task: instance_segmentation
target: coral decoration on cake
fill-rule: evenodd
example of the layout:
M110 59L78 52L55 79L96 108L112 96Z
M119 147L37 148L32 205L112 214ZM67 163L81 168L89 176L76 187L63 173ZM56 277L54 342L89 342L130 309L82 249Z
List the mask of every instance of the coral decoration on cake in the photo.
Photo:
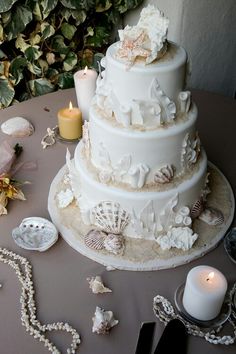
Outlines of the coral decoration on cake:
M166 49L166 43L169 20L164 16L162 12L158 9L151 5L149 5L141 11L140 18L136 26L131 27L127 25L124 30L119 30L120 46L117 52L117 56L121 58L125 58L128 67L132 66L137 58L144 58L146 65L161 57L165 53Z
M160 236L157 239L157 241L160 246L163 250L167 250L174 247L182 250L185 251L189 250L193 245L196 240L197 240L198 236L196 233L194 233L192 229L188 227L173 227L168 231L166 235Z
M194 137L191 138L189 133L187 133L184 139L182 146L182 154L181 159L183 167L183 168L188 169L194 164L196 163L200 153L201 143L200 145L200 140L198 136L198 133L196 133Z
M188 113L190 109L191 105L191 92L189 91L183 91L181 92L180 92L178 97L179 103L179 111L182 113Z

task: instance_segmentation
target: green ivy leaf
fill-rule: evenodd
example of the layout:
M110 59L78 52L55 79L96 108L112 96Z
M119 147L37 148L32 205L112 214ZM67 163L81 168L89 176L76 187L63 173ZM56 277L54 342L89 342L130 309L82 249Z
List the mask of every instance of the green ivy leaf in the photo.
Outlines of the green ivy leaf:
M15 10L12 14L12 16L10 22L6 25L5 30L6 31L8 40L10 40L17 37L17 35L23 31L27 25L27 24L31 22L32 18L32 14L30 10L25 6L20 6L18 5L15 9Z
M48 22L44 22L42 23L41 24L41 28L42 38L45 39L51 37L53 34L54 36L55 30L52 25L51 26Z
M15 85L16 85L20 82L23 77L23 71L26 66L27 66L27 62L26 58L24 58L19 56L15 58L14 58L11 63L10 68L10 72L13 76L15 79Z
M75 53L71 52L69 52L66 58L63 63L63 67L65 71L70 71L76 66L77 62L77 55Z
M106 27L98 26L93 29L94 32L93 35L91 35L85 38L86 45L99 48L109 43L110 33Z
M32 46L28 47L25 51L25 57L26 57L28 61L32 62L38 59L43 53L43 52L38 49L40 47L36 46Z
M42 71L40 67L33 63L28 62L30 63L27 64L27 67L29 71L37 76L41 76L42 75Z
M112 6L112 2L108 0L96 0L96 12L103 12L109 10Z
M60 35L55 35L52 39L51 46L54 51L61 54L65 54L65 55L69 52L69 48L65 45L64 41L64 37Z
M64 72L66 73L62 73L58 75L58 82L57 82L59 87L62 89L64 89L74 87L74 81L72 72Z
M15 91L10 82L4 77L0 77L0 108L8 107L11 103L14 97L15 93Z
M76 0L60 0L60 1L64 7L71 9L79 9L81 8L80 3L80 1Z
M69 40L71 40L73 37L77 29L76 28L74 25L70 25L69 23L64 22L61 27L61 31L64 37L68 39Z
M19 1L17 0L1 0L0 3L0 13L5 12L11 9L11 8L16 1Z
M4 39L4 32L3 27L0 23L0 43L1 45Z
M41 0L40 2L40 6L41 5L43 9L42 13L43 15L43 19L45 19L56 6L58 2L58 0Z
M136 8L139 5L144 1L142 0L114 0L113 3L114 8L118 10L121 14L127 11L128 10Z
M22 34L18 34L17 38L15 42L15 44L16 48L21 50L23 53L27 50L26 49L30 47L31 46L27 43L26 42L24 39L25 36Z
M29 81L29 87L33 95L33 96L37 96L49 93L54 91L55 87L50 81L45 78L41 78L37 79Z

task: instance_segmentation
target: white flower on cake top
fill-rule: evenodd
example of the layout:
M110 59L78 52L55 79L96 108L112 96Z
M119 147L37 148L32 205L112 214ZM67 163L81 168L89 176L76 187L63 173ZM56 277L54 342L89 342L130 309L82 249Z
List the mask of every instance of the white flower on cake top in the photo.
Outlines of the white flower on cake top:
M132 27L127 25L124 30L119 30L119 35L121 42L121 44L117 54L120 57L126 58L131 65L133 64L137 57L141 57L145 58L146 65L161 57L165 53L166 49L167 30L168 30L169 21L160 10L151 5L150 5L142 10L139 21L138 21L137 25Z

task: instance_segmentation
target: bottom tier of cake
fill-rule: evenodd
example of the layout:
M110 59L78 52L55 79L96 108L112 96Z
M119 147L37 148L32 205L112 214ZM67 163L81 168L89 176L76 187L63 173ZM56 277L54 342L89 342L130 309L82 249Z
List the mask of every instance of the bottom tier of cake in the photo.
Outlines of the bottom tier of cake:
M187 178L183 178L181 182L171 188L162 191L148 190L142 191L117 188L113 186L100 183L94 176L92 171L88 170L86 158L83 155L82 144L79 144L75 152L76 166L69 156L67 156L67 165L70 172L72 189L80 207L80 211L83 222L88 225L94 225L95 227L104 231L136 238L155 240L161 235L165 234L173 227L187 231L191 230L192 219L197 208L201 207L201 201L206 190L207 170L207 157L203 150L197 166L192 174Z

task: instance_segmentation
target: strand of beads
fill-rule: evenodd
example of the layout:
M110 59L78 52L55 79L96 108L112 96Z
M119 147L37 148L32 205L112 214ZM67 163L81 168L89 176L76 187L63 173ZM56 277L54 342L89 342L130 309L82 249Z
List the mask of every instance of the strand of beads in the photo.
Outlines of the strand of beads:
M67 349L67 354L75 354L78 347L80 343L80 337L77 331L67 323L59 322L51 324L42 325L37 319L36 314L36 306L34 298L34 288L32 278L32 267L27 259L15 253L4 248L0 248L0 261L10 266L15 272L22 286L21 293L20 301L21 305L21 319L22 325L27 329L25 330L36 339L44 343L44 345L48 350L54 354L60 354L60 352L53 343L46 338L45 333L51 331L66 331L72 335L72 342L70 348Z
M236 340L236 327L235 320L231 319L232 315L230 315L227 321L232 327L233 331L233 335L225 335L223 336L217 335L221 330L223 326L220 326L211 330L210 332L204 332L199 326L191 324L191 323L184 319L181 315L176 313L173 306L167 299L160 295L157 295L153 300L153 310L158 319L166 325L170 320L177 318L182 321L187 329L188 334L205 338L205 340L213 344L222 344L226 345L233 344ZM236 282L230 292L230 297L231 303L236 291Z

